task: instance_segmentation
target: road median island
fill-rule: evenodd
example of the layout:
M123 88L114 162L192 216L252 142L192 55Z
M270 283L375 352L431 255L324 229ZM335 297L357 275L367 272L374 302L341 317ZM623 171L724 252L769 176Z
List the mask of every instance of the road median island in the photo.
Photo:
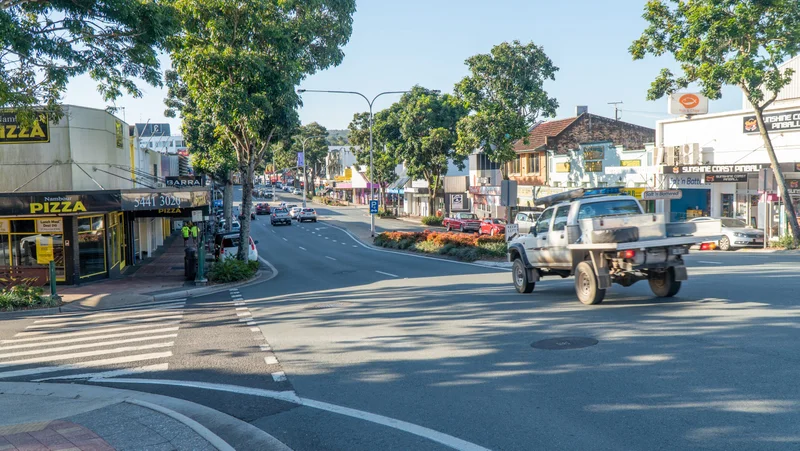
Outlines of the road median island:
M477 234L468 234L425 230L420 232L382 232L374 238L374 245L381 247L409 251L417 253L447 256L461 261L470 262L478 260L498 261L505 259L507 251L506 243L503 236L481 236Z

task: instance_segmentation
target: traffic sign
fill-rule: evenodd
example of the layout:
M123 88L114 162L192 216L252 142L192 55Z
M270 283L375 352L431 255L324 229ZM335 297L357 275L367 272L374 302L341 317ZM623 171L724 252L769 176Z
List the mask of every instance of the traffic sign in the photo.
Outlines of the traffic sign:
M371 214L378 214L379 204L378 200L370 200L369 205Z

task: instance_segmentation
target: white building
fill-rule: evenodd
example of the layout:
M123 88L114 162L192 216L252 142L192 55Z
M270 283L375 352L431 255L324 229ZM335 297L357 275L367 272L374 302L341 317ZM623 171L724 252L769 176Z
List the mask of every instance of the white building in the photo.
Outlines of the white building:
M741 218L760 229L767 224L774 234L780 232L776 222L773 226L770 211L779 211L772 204L777 205L777 195L772 186L759 186L759 170L771 168L771 164L748 103L744 101L742 110L657 121L656 129L657 163L665 174L659 178L659 188L674 188L683 190L682 199L658 202L657 209L673 221L700 215ZM789 184L800 185L800 143L800 76L796 76L792 83L781 91L777 100L765 113L765 121L778 159ZM796 57L782 66L800 69L800 57ZM772 181L772 176L770 171L762 180ZM798 198L794 201L797 209Z

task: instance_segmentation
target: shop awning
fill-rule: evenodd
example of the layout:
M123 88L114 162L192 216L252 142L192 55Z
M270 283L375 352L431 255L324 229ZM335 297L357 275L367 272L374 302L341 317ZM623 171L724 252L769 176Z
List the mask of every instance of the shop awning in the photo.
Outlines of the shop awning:
M398 180L391 184L387 187L387 192L394 193L398 190L402 191L404 187L408 182L410 178L408 177L400 177Z

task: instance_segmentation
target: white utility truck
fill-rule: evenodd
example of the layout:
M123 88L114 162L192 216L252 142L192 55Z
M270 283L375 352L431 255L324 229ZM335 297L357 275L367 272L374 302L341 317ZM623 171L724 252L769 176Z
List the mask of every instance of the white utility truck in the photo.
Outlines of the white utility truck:
M648 280L651 289L657 297L672 297L678 293L682 281L687 280L687 272L683 258L692 245L720 239L720 221L707 221L700 223L667 223L661 214L644 213L638 201L633 197L619 194L620 188L575 189L538 199L536 203L546 208L530 230L520 230L520 235L508 243L508 259L513 263L512 274L516 290L521 293L532 293L536 282L545 276L575 277L575 287L578 298L582 303L589 305L601 303L607 289L614 283L627 287L640 280Z

